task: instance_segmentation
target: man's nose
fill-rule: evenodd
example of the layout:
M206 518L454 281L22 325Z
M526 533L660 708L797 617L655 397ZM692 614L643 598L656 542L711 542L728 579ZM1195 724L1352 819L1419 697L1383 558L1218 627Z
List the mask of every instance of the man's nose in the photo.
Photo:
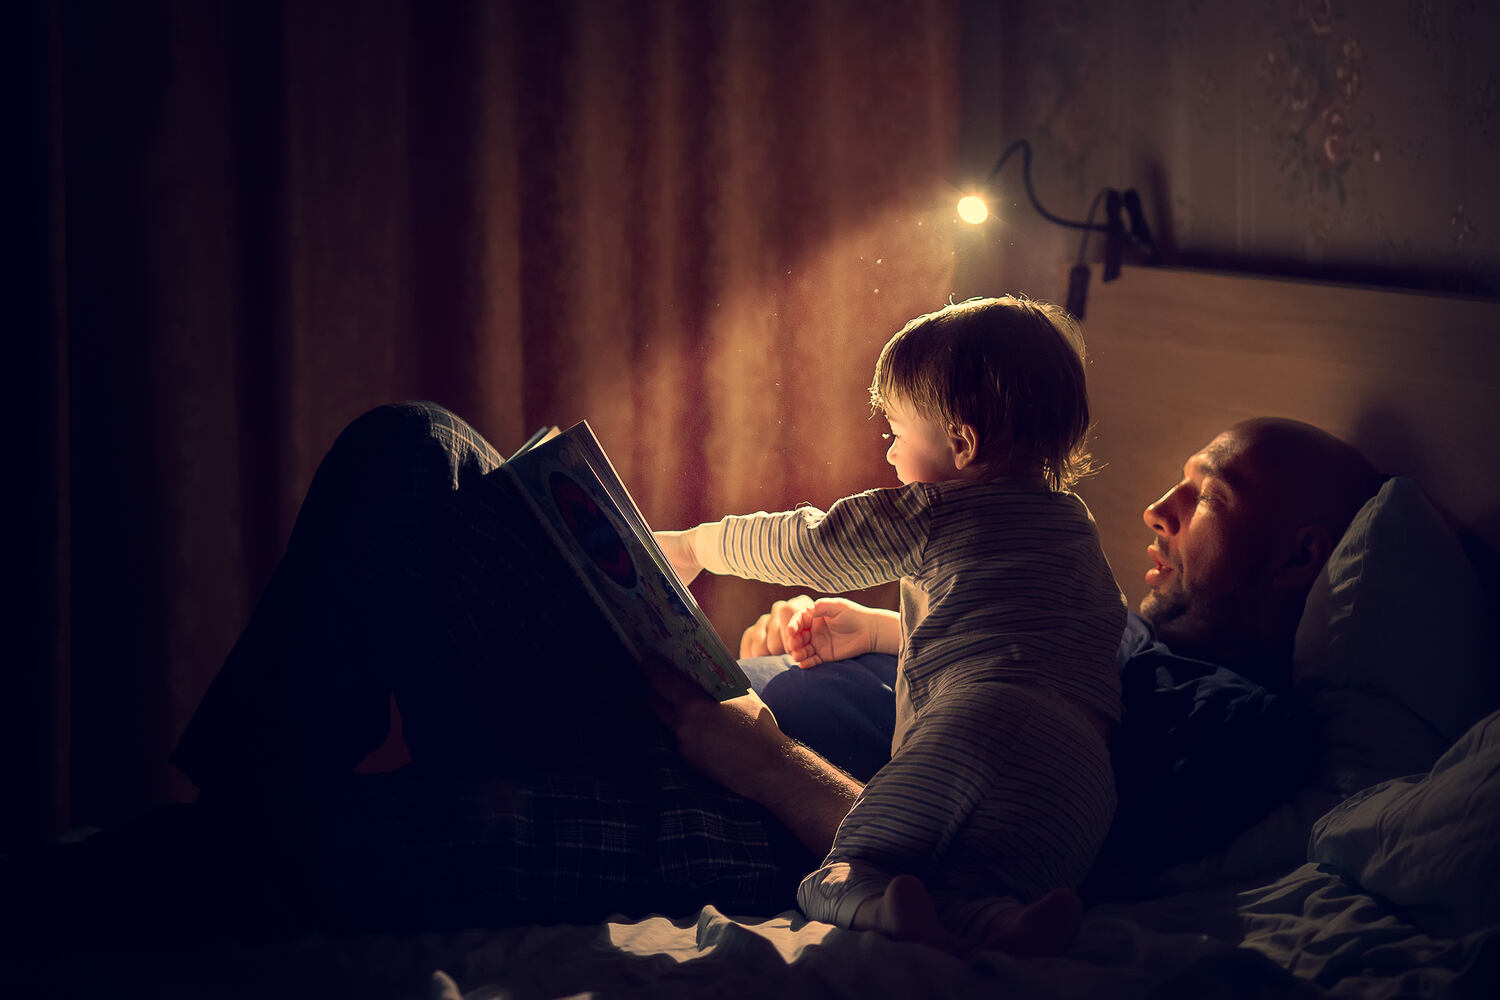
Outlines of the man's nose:
M893 455L896 445L897 444L893 441L887 450L885 457L888 463L893 466L896 464L894 460Z
M1176 534L1179 528L1179 522L1174 509L1174 502L1179 489L1174 487L1152 504L1148 505L1143 512L1144 524L1154 532L1164 537L1169 537Z

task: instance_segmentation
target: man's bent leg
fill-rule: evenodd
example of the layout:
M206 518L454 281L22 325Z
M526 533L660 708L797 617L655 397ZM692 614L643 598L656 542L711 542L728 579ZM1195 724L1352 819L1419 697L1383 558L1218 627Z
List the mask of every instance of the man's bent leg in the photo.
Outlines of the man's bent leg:
M791 887L812 862L765 811L690 772L645 704L645 682L592 609L572 572L534 530L495 469L500 459L456 418L437 407L405 404L367 414L339 438L310 489L285 559L252 621L179 746L175 760L201 787L223 787L234 814L266 827L307 898L335 923L407 927L595 918L609 912L677 911L712 902L734 912L776 911L792 905ZM415 762L392 775L353 775L349 771L383 737L389 693L396 695Z
M386 737L390 693L395 692L413 756L462 771L547 763L632 735L646 719L642 687L617 640L597 617L576 613L582 598L578 583L530 527L520 499L494 476L501 457L459 418L433 404L407 403L378 408L359 419L341 434L313 479L283 559L245 630L185 733L172 759L198 785L280 786L289 780L345 774Z
M638 918L654 912L680 917L712 904L725 913L771 915L794 907L796 884L817 860L762 808L693 773L670 746L644 754L642 765L628 772L537 775L514 781L431 775L418 764L388 774L347 776L327 786L301 815L312 818L318 836L300 840L291 852L306 896L335 925L367 929L405 929L545 923L590 923L616 912Z

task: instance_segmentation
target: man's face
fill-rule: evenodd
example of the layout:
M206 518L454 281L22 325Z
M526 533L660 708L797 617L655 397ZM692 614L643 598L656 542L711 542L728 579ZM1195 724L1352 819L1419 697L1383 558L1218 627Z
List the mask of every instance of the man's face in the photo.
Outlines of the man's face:
M886 455L887 461L895 468L899 481L904 485L916 482L932 483L955 479L958 473L951 437L935 421L919 416L904 402L892 400L887 404L886 417L891 429L891 442Z
M1154 564L1144 577L1151 590L1141 603L1140 614L1153 622L1162 640L1189 648L1236 640L1269 585L1271 500L1264 479L1247 453L1248 441L1234 430L1226 431L1186 462L1182 481L1145 509L1143 519L1157 537L1148 550Z

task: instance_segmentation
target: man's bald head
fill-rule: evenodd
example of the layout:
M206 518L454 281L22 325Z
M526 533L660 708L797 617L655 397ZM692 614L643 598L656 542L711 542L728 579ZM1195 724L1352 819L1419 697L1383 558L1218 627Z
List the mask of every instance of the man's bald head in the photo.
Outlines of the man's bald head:
M1240 442L1240 457L1251 493L1268 508L1268 513L1281 528L1314 524L1322 526L1336 543L1360 508L1378 490L1382 478L1360 452L1342 440L1313 425L1283 418L1257 418L1234 425L1225 434Z
M1182 481L1144 511L1144 520L1157 536L1151 551L1156 564L1146 577L1151 590L1141 605L1141 615L1153 621L1160 636L1180 652L1247 667L1261 664L1284 673L1306 593L1356 512L1377 489L1382 478L1353 446L1310 424L1278 418L1258 418L1233 425L1186 462Z

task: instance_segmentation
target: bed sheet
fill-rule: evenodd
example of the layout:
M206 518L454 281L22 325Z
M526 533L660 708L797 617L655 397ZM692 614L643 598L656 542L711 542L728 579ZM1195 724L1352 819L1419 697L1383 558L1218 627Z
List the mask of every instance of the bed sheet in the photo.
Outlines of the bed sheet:
M920 946L806 920L793 910L765 919L734 918L709 907L688 918L613 918L592 926L536 926L428 934L305 935L292 941L255 940L243 935L209 948L111 948L108 942L60 942L0 976L0 996L294 997L363 1000L537 1000L568 997L848 998L862 1000L923 996L1037 998L1277 997L1402 998L1493 997L1500 986L1500 926L1484 927L1454 939L1429 935L1395 906L1362 890L1330 866L1309 863L1261 886L1198 892L1139 903L1102 905L1089 910L1076 945L1059 958L1021 960L990 952L960 959Z
M1427 935L1396 908L1352 885L1332 868L1308 863L1267 884L1237 891L1221 889L1142 903L1096 907L1088 913L1080 938L1065 957L1023 960L989 952L962 960L916 945L891 942L874 933L846 931L786 913L767 920L735 920L707 907L693 920L610 921L595 928L535 928L483 941L433 972L434 995L450 1000L546 997L762 997L901 998L917 996L984 997L1195 997L1213 995L1255 996L1368 998L1492 996L1500 980L1500 926L1451 940Z
M354 938L313 938L289 949L240 948L202 963L217 994L255 968L258 987L279 996L536 1000L567 997L628 998L845 998L862 1000L924 996L1036 998L1137 998L1225 996L1374 998L1492 996L1500 978L1500 926L1453 939L1431 938L1384 901L1362 892L1329 867L1309 863L1272 882L1247 889L1200 892L1142 903L1098 906L1088 912L1079 940L1064 957L1022 960L987 952L963 960L917 945L893 942L871 932L852 932L805 919L793 910L767 919L735 919L709 906L690 918L611 919L594 926L541 926L435 935L372 935ZM185 970L167 970L159 986Z
M1500 926L1482 927L1455 939L1432 936L1415 923L1407 912L1351 882L1331 866L1309 862L1272 881L1234 891L1205 891L1123 906L1103 906L1090 911L1091 920L1107 914L1127 919L1145 931L1170 934L1200 932L1264 957L1278 969L1290 972L1318 996L1365 998L1494 996L1500 988Z

